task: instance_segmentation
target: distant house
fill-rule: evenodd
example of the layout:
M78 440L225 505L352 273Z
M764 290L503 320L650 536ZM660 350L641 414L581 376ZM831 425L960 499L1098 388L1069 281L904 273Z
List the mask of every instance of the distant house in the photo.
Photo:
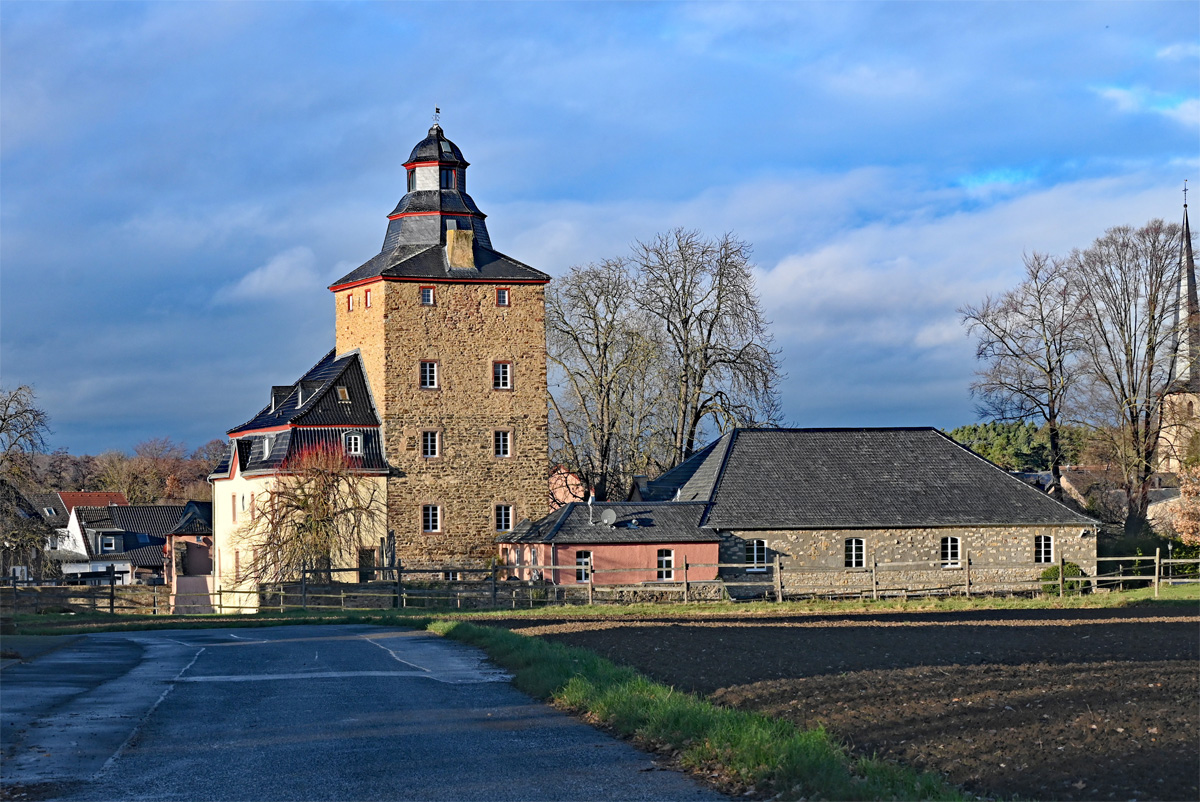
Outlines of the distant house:
M70 528L71 515L76 506L102 506L115 505L128 506L125 495L118 492L65 492L33 494L30 498L42 518L55 532L50 538L47 553L47 558L59 563L74 563L87 560L91 553L79 528Z
M108 566L113 565L120 584L164 582L167 557L165 536L179 524L185 509L185 505L135 505L94 507L76 505L67 524L72 540L81 540L87 550L87 561L69 562L63 564L64 577L99 583L105 580Z

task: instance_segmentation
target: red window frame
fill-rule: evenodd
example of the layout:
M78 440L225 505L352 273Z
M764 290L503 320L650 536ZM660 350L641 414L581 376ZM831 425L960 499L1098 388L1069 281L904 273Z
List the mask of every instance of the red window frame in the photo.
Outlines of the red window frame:
M367 288L364 292L364 308L371 308L371 290Z
M511 290L507 287L496 288L496 307L511 307ZM504 293L504 302L501 301L501 293Z
M353 292L348 292L346 296L346 303L347 301L346 310L348 313L353 311Z
M419 301L422 306L436 306L436 286L423 286L419 287ZM427 304L424 300L426 290L428 290L430 294L430 300Z

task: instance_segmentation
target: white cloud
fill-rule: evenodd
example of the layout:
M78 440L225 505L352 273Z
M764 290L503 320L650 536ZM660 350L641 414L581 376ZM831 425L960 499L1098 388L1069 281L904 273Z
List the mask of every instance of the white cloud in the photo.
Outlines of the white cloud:
M263 265L248 273L235 283L221 288L214 298L219 303L271 300L309 294L322 285L322 277L316 267L316 259L312 250L305 246L298 246L277 254Z
M1140 88L1104 87L1093 91L1110 101L1119 112L1131 114L1159 114L1187 126L1200 126L1200 99L1182 97Z
M1186 43L1178 43L1162 48L1157 51L1156 56L1161 59L1177 61L1182 60L1200 58L1200 44L1192 42Z

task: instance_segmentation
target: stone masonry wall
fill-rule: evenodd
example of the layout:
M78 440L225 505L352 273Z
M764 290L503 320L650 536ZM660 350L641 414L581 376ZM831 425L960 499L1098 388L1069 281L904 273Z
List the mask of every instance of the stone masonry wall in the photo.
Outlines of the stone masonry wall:
M1019 582L1038 578L1049 565L1034 562L1034 536L1048 535L1054 538L1053 565L1061 554L1066 561L1078 564L1088 576L1096 575L1096 537L1093 530L1081 538L1082 526L928 528L873 530L799 530L722 532L721 563L745 563L746 542L751 539L766 540L768 564L780 557L785 593L843 592L870 591L872 587L870 567L874 558L879 564L877 575L880 589L929 589L965 584L963 568L919 567L886 568L887 563L939 562L942 537L960 537L960 559L970 557L972 584L980 583L975 592L1002 590L1036 590L1036 586ZM865 568L845 568L845 539L860 538L864 541ZM731 582L764 580L762 574L722 568L721 577Z
M429 283L381 281L335 293L338 353L359 348L383 426L385 452L394 472L388 482L388 527L395 531L398 557L406 564L482 564L496 553L494 509L497 504L512 504L514 524L523 518L540 518L548 512L546 370L544 290L542 285ZM493 361L511 362L514 390L492 389ZM441 532L422 532L421 509L428 503L442 507ZM419 365L424 360L438 363L439 389L419 388ZM435 459L421 457L421 432L429 430L440 432L441 454ZM512 457L493 457L493 432L509 430ZM420 302L420 287L435 287L435 305L423 306ZM509 288L510 306L496 306L496 288ZM346 292L356 293L353 312L347 309ZM365 307L364 291L372 289L372 307Z

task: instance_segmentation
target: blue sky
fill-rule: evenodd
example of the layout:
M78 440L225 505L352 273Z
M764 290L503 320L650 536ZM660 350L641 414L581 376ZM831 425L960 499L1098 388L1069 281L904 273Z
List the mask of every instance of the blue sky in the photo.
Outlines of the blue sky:
M333 344L333 303L326 284L379 252L388 214L404 190L402 163L440 105L444 129L471 161L471 194L487 214L495 247L555 276L574 264L626 253L631 242L680 225L713 234L732 230L754 245L759 284L788 375L782 395L789 424L800 426L959 425L976 419L968 388L976 365L955 309L1015 283L1024 251L1064 252L1087 244L1111 225L1179 218L1182 185L1200 166L1200 18L1194 2L879 3L23 3L6 0L0 8L0 379L6 387L32 383L52 420L52 445L92 453L166 435L197 446L252 416L274 385L291 382Z

